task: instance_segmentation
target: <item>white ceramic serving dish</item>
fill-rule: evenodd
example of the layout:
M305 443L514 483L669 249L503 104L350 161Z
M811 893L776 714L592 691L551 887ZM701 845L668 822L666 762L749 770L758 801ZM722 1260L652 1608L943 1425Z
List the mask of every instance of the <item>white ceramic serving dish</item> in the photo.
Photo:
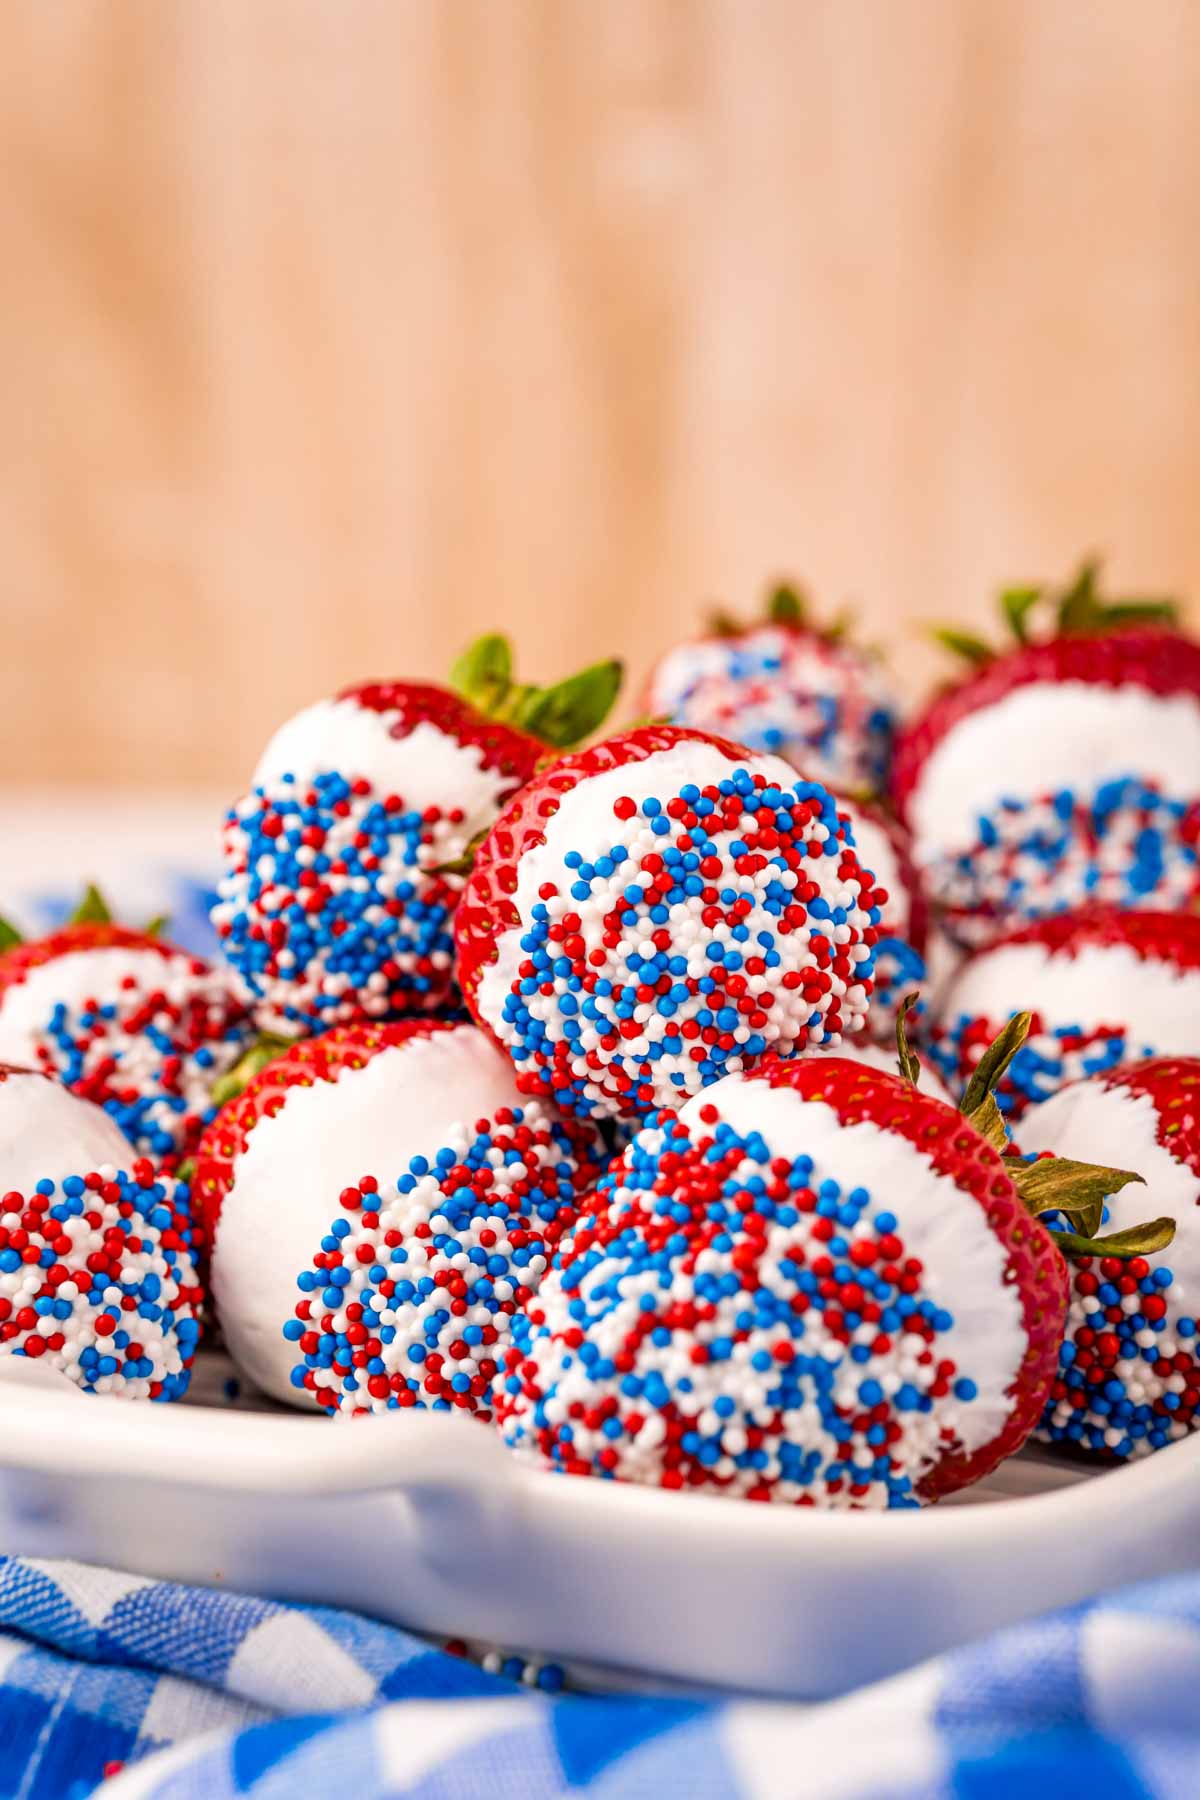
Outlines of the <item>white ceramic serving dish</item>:
M250 1402L247 1410L216 1403L228 1365L203 1357L195 1403L159 1408L82 1395L61 1377L19 1358L0 1358L0 1551L76 1558L160 1577L358 1609L416 1629L536 1651L639 1686L694 1684L801 1698L830 1697L1007 1624L1122 1583L1193 1567L1200 1534L1200 1436L1131 1466L1098 1474L1027 1452L961 1500L916 1514L816 1513L552 1476L522 1467L489 1430L465 1418L416 1412L343 1425Z

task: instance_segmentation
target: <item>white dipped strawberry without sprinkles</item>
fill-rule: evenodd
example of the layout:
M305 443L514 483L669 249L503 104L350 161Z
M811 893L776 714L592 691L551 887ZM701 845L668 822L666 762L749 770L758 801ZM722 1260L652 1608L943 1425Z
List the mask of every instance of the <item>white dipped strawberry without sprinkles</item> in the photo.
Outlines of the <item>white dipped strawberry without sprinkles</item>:
M1085 1145L1100 1158L1117 1154L1143 1175L1146 1189L1127 1189L1107 1197L1103 1219L1106 1231L1119 1232L1132 1226L1142 1210L1174 1216L1177 1230L1169 1248L1144 1240L1142 1255L1119 1262L1104 1257L1082 1258L1072 1272L1071 1297L1059 1369L1038 1436L1116 1460L1139 1457L1189 1435L1200 1421L1200 1084L1200 1059L1163 1056L1073 1083L1027 1114L1019 1131L1024 1149L1073 1156Z
M506 640L489 636L469 650L451 673L457 691L408 681L362 683L304 709L275 732L254 770L250 790L226 815L225 865L212 920L261 1029L278 1033L323 1029L336 1023L433 1011L445 1005L453 987L451 917L464 883L462 859L551 747L569 746L597 728L616 696L620 664L604 662L550 689L515 684Z
M107 1114L42 1073L0 1064L0 1355L23 1356L59 1370L86 1392L156 1400L177 1399L186 1389L199 1335L200 1288L195 1263L197 1239L186 1186L158 1173L147 1159L132 1159L128 1142Z
M459 1408L489 1418L494 1377L513 1311L531 1296L582 1195L594 1187L607 1159L593 1127L558 1117L542 1103L521 1101L509 1065L474 1026L405 1021L344 1026L292 1046L253 1075L239 1096L228 1101L200 1144L195 1184L211 1241L211 1281L218 1319L240 1370L267 1394L301 1406L350 1415L408 1407Z
M975 1481L1020 1447L1038 1421L1055 1375L1067 1303L1067 1269L1051 1234L1031 1215L1046 1208L1050 1185L1074 1208L1081 1192L1131 1179L1118 1171L1044 1162L1034 1171L1008 1157L988 1087L1020 1033L1015 1027L963 1115L904 1080L830 1054L767 1064L723 1079L673 1113L653 1118L616 1162L513 1329L497 1411L508 1444L549 1469L781 1503L838 1508L907 1508Z
M831 794L774 756L755 755L719 738L670 725L635 728L549 764L516 798L481 845L456 918L459 982L471 1013L513 1059L520 1088L583 1114L631 1115L677 1101L767 1055L835 1045L863 1024L872 988L872 960L879 916L873 881L861 866Z

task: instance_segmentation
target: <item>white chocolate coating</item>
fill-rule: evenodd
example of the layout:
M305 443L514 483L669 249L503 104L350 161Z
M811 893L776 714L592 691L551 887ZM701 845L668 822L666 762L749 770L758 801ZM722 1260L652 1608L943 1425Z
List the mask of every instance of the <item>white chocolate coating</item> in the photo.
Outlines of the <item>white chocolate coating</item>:
M348 777L368 779L379 794L397 793L411 810L458 805L466 816L466 836L491 822L504 795L513 791L513 776L483 766L483 751L477 746L460 744L428 720L419 723L403 737L390 735L398 714L373 711L350 699L326 699L309 706L282 725L263 750L250 785L273 790L288 772L302 785L321 772L338 771Z
M1023 686L964 718L939 741L924 764L908 806L917 864L970 845L976 837L976 819L1006 797L1027 798L1066 788L1090 793L1105 781L1132 772L1159 785L1166 795L1186 799L1196 794L1200 767L1200 701L1188 694L1160 696L1134 684L1120 687L1080 682L1038 683Z
M1073 954L1053 954L1040 943L1000 946L967 962L941 998L942 1017L950 1025L961 1016L1003 1020L1019 1009L1037 1010L1048 1026L1076 1025L1085 1030L1124 1026L1134 1052L1150 1045L1156 1054L1191 1055L1200 1052L1200 971L1180 969L1170 962L1140 956L1127 945L1083 945Z
M55 1081L34 1072L18 1072L0 1079L0 1193L11 1190L27 1193L45 1177L56 1182L69 1175L85 1175L113 1166L128 1170L136 1154L120 1130L101 1108L75 1095Z
M1027 1154L1050 1150L1058 1155L1134 1171L1143 1177L1144 1185L1132 1183L1107 1200L1111 1219L1102 1229L1107 1232L1123 1229L1160 1215L1176 1218L1177 1236L1164 1257L1177 1276L1171 1295L1172 1304L1200 1300L1200 1179L1158 1140L1159 1115L1151 1097L1090 1079L1068 1085L1023 1116L1018 1132L1021 1151Z
M336 1080L289 1091L287 1103L272 1117L261 1118L251 1133L220 1214L212 1253L212 1283L219 1319L234 1358L250 1380L277 1399L314 1410L312 1397L290 1384L297 1351L281 1334L298 1301L297 1275L309 1266L338 1211L341 1190L365 1175L375 1175L382 1188L393 1183L417 1154L432 1157L455 1125L491 1115L499 1108L523 1105L508 1064L478 1029L463 1025L381 1050L359 1070L343 1069Z

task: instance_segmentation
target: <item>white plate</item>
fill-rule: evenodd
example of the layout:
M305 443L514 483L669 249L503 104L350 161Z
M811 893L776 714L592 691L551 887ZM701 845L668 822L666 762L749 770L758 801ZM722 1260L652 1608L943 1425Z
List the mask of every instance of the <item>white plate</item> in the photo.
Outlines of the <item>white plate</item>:
M21 1358L0 1358L0 1551L88 1560L162 1578L353 1608L422 1631L501 1643L653 1685L686 1683L802 1698L830 1697L1037 1612L1076 1602L1108 1587L1194 1567L1200 1522L1200 1436L1104 1474L1027 1452L959 1501L918 1513L834 1515L546 1475L519 1465L490 1430L459 1416L412 1412L341 1425L269 1406L245 1411L214 1403L229 1367L210 1355L197 1372L197 1402L162 1408L82 1395L63 1378Z

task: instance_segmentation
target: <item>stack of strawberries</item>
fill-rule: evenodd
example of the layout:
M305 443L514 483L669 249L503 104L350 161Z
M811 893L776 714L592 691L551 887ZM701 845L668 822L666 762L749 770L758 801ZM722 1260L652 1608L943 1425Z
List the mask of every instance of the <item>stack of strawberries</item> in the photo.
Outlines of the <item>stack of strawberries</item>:
M812 1507L911 1508L978 1479L1032 1435L1110 1458L1140 1455L1186 1434L1200 1408L1195 1282L1200 1282L1200 915L1193 914L1200 799L1200 647L1178 633L1166 602L1100 602L1090 567L1059 597L1028 587L1004 596L1017 647L1003 654L949 633L976 667L901 729L883 665L779 588L763 624L719 627L667 656L649 681L649 721L596 740L621 675L605 662L548 689L517 682L505 639L485 637L456 664L449 687L371 681L313 705L280 727L225 822L225 870L213 916L225 959L213 967L144 930L116 926L93 891L67 928L31 944L0 928L0 1351L47 1358L87 1390L168 1400L183 1392L202 1328L220 1332L246 1378L279 1400L350 1417L412 1407L464 1410L499 1428L515 1452L549 1469ZM927 998L926 950L944 969Z

